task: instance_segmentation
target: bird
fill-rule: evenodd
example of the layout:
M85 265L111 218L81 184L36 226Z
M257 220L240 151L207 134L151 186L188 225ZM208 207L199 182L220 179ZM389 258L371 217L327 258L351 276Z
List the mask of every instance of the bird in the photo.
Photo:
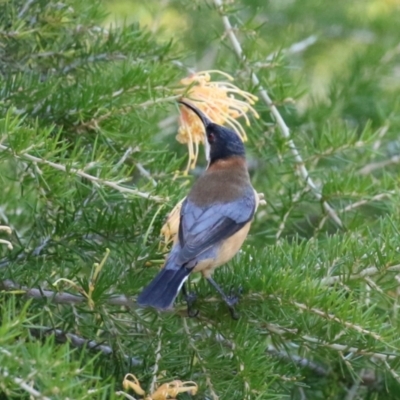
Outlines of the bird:
M181 289L187 302L189 315L192 314L191 306L195 299L195 295L188 295L184 284L190 274L196 272L201 272L204 277L217 291L228 306L233 318L238 318L235 309L238 299L238 295L226 295L212 277L215 269L231 260L240 249L248 234L259 200L257 193L251 184L246 162L244 143L233 130L213 122L199 109L185 100L178 101L194 112L200 119L204 125L207 143L205 147L208 166L203 175L199 177L190 190L181 207L178 233L163 268L137 298L138 305L151 307L161 310L171 309L177 296Z

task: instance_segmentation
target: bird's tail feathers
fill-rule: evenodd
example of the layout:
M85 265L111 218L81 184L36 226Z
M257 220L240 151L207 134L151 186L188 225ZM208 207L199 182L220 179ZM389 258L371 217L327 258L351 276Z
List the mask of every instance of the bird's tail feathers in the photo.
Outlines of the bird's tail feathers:
M181 288L191 271L191 269L183 267L177 268L166 268L162 269L149 285L144 289L137 299L137 303L141 306L150 306L162 310L171 308Z

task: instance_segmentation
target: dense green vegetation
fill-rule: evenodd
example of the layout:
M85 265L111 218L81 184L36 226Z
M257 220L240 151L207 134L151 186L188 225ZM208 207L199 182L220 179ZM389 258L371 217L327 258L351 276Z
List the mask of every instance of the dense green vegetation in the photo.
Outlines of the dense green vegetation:
M0 383L1 399L113 399L121 396L123 375L133 373L146 391L174 379L198 383L197 399L398 399L400 391L399 297L400 293L400 201L398 195L400 153L399 80L400 50L398 31L400 5L397 0L282 1L238 0L218 9L219 1L88 1L8 0L0 2ZM157 272L165 257L159 233L167 212L182 198L205 163L203 156L193 174L183 175L187 162L186 148L176 141L178 111L175 90L189 71L222 70L232 75L240 88L260 96L255 107L261 116L247 127L249 165L254 187L265 195L267 205L259 208L249 237L238 256L214 275L224 289L243 287L239 321L232 320L224 303L200 277L192 276L191 287L198 295L199 317L187 319L185 303L179 298L172 313L138 309L134 298ZM232 46L231 33L239 40L244 57ZM263 86L273 103L259 95Z

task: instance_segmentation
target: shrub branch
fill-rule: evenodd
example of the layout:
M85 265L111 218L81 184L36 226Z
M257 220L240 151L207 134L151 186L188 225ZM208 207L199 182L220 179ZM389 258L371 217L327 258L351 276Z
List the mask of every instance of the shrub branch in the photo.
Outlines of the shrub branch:
M133 189L122 186L115 182L99 178L95 176L86 173L81 170L72 167L68 168L64 165L52 162L42 158L36 157L25 152L21 154L15 154L10 147L0 144L0 151L4 151L13 154L16 158L35 163L47 165L55 169L63 172L72 174L88 180L95 185L99 186L104 185L116 190L122 193L127 193L136 196L155 201L160 202L165 201L162 197L150 195L149 193L140 191L136 189Z
M258 89L259 95L265 104L266 104L280 129L282 136L287 140L287 144L293 156L296 163L295 167L298 173L312 192L319 202L321 201L323 208L330 217L339 227L343 227L343 223L333 208L324 200L322 195L312 179L296 146L291 138L290 131L280 113L255 73L250 68L243 53L241 45L235 34L232 26L228 17L224 11L222 0L214 0L214 3L219 10L226 33L230 40L233 48L240 61L242 61L245 67L250 74L252 82Z

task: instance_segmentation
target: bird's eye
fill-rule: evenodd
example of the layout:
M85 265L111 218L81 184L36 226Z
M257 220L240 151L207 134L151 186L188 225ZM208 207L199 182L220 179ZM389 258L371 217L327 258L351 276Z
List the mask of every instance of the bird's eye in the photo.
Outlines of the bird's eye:
M214 142L215 141L215 137L214 133L210 133L207 135L208 141L210 144Z

